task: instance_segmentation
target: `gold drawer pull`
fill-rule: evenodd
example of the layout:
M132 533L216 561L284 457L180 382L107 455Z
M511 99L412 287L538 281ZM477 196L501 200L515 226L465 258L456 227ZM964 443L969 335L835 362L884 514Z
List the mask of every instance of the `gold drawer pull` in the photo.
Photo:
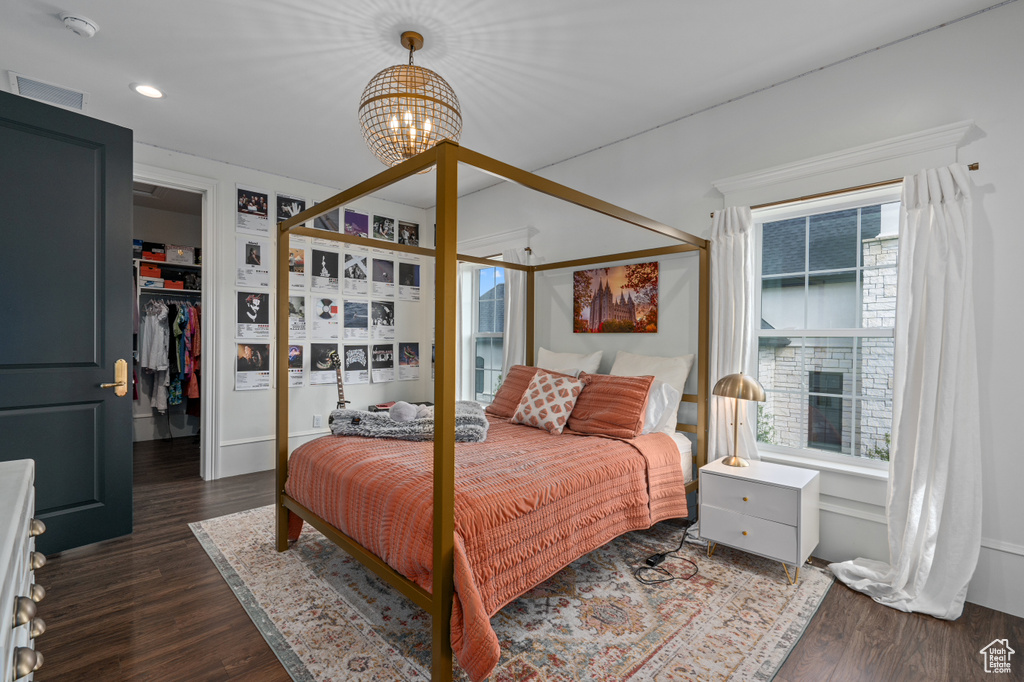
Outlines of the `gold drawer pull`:
M749 535L748 534L748 532L746 531L742 531L742 535L745 536Z
M37 603L41 601L45 598L46 594L45 590L42 586L37 584L33 584L30 589L30 593L29 595L32 600Z
M38 536L42 534L46 531L46 526L44 522L38 519L34 518L30 520L29 533L30 537L34 537Z
M748 497L744 497L742 498L744 502L750 501Z
M46 628L45 622L40 618L34 618L31 622L30 629L31 637L35 638L45 633Z
M41 553L36 551L30 552L30 564L32 569L35 570L42 568L46 563L46 557Z
M14 652L14 674L16 679L26 676L37 669L37 662L40 658L36 652L32 649L27 647L17 647Z
M13 627L18 627L31 621L36 616L37 608L35 602L28 597L20 596L15 599L15 607L13 621Z

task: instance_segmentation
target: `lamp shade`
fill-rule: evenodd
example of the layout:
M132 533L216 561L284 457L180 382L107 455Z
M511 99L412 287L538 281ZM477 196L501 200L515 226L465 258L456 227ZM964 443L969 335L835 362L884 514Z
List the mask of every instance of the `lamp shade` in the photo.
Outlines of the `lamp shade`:
M766 397L763 386L754 378L741 372L722 377L714 386L712 393L719 396L762 402L766 401Z

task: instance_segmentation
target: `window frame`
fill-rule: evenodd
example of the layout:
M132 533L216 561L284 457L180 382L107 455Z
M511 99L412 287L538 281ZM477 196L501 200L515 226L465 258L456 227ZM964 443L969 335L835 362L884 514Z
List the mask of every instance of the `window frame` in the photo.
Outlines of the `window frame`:
M837 338L850 339L855 359L862 353L862 340L866 338L895 338L895 327L854 327L850 328L769 330L761 329L763 281L763 224L772 222L901 201L901 184L894 184L757 209L752 209L752 221L754 226L755 282L754 302L757 339L749 370L754 377L759 375L759 351L762 338L788 337L802 339ZM889 468L889 461L871 459L857 455L812 448L773 444L757 440L756 447L763 452L879 470ZM807 412L812 397L826 394L810 391L807 357L803 356L800 373L804 384L799 392L789 392L801 396L805 409L798 430L806 443L809 424ZM859 407L865 400L861 375L859 385L850 391L828 396L851 401L850 421L852 429L859 418ZM862 295L863 251L862 241L858 244L855 271L858 296ZM810 239L805 239L804 269L800 276L808 277ZM753 403L749 407L748 422L756 425L759 403ZM847 268L813 271L814 276L849 272L852 268ZM808 310L808 287L805 279L804 290L804 321L806 325ZM863 302L858 299L857 322L862 323ZM773 273L769 277L782 279L798 273Z
M472 288L471 297L471 324L469 338L469 352L466 357L471 358L469 362L471 399L484 404L488 404L493 401L493 394L476 392L476 357L477 339L488 339L501 338L504 345L504 332L480 332L479 327L480 277L482 272L489 269L502 271L502 281L504 283L505 267L495 265L482 265L478 267L473 267L471 273ZM484 368L484 373L496 371L491 368ZM498 367L497 371L500 377L502 367ZM480 396L491 396L489 399ZM504 305L504 295L502 299Z

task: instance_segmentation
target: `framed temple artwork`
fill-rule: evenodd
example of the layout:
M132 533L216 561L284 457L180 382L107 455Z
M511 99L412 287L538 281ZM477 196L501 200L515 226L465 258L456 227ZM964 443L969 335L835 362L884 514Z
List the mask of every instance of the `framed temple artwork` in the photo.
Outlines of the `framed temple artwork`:
M659 263L655 261L628 265L575 271L573 275L573 333L656 333L658 329L658 305Z

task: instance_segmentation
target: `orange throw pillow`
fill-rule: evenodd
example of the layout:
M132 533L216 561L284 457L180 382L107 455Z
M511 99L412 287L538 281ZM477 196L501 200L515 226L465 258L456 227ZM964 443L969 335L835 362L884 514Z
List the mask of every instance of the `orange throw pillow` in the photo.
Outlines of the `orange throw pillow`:
M541 370L540 368L521 365L514 365L510 369L499 388L491 404L486 407L485 412L494 416L502 418L511 418L515 412L534 375ZM557 372L546 372L550 375L556 377L569 376Z
M581 392L567 424L569 429L575 432L624 438L633 438L640 434L644 425L645 413L650 387L654 380L653 376L628 377L581 373L580 378L586 384Z
M543 429L553 434L560 434L564 427L584 386L582 381L566 376L555 376L540 370L533 377L510 421Z

